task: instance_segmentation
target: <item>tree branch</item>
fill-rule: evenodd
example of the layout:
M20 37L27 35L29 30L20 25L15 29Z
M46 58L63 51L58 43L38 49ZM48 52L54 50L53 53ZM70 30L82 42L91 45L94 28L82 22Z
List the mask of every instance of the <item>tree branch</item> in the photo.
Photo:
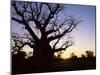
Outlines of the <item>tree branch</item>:
M13 20L21 24L23 24L23 21L18 19L14 17L12 17L12 21Z
M50 12L50 13L45 21L44 26L43 25L44 29L48 24L49 22L54 16L54 15L58 14L55 12L58 12L60 8L60 5L58 4L56 4L55 10L51 10L55 8L50 8L49 4L46 3L46 5L47 5Z
M76 19L72 18L69 19L64 21L63 21L59 27L55 29L57 30L55 31L60 31L61 27L65 26L64 25L69 27L66 27L64 31L63 32L58 34L59 35L49 37L48 40L51 41L62 37L66 34L72 32L72 30L82 21L77 21ZM67 20L68 22L65 24L64 24ZM55 25L54 24L54 26L55 26ZM56 26L57 26L57 25L56 24Z
M54 49L54 52L56 52L60 51L65 50L70 46L71 46L73 45L69 45L63 48L61 47L57 49Z
M18 16L19 15L22 19L22 21L17 19L12 16L12 20L13 20L24 25L25 25L25 27L29 33L30 33L34 40L38 41L39 39L38 38L35 34L31 28L28 24L24 17L24 13L27 11L25 11L22 13L19 9L18 11L17 2L14 1L13 0L12 5L15 10ZM27 9L27 8L24 7L24 9L28 10ZM21 6L22 8L22 5ZM38 22L37 21L37 23L38 23Z
M15 43L12 43L12 48L14 51L18 51L22 50L22 48L26 45L31 46L29 47L34 48L34 41L32 39L28 39L30 38L26 36L20 37L22 36L17 33L12 33L12 41ZM27 39L27 41L23 41L26 39Z

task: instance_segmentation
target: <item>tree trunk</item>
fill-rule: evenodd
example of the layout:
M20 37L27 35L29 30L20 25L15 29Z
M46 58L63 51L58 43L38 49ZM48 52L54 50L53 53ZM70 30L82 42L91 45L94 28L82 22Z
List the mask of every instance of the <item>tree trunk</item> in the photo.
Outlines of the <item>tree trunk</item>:
M47 65L48 66L52 65L54 58L54 54L51 47L47 41L46 40L42 40L40 41L39 41L36 45L34 49L33 56L35 63L39 66Z

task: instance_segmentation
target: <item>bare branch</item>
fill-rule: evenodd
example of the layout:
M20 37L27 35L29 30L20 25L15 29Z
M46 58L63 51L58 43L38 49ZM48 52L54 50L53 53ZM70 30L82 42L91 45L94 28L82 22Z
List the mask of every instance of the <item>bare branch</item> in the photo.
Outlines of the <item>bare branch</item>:
M25 18L25 17L24 13L27 11L23 10L25 11L23 13L22 11L17 8L19 8L17 4L18 3L14 1L13 0L12 5L15 10L17 15L19 15L22 19L22 21L18 19L17 19L12 16L12 20L13 20L24 25L25 25L25 30L26 28L31 35L32 35L33 39L37 40L38 41L39 40L37 36L35 34L31 28L28 24ZM27 10L28 5L28 3L26 7L25 4L21 4L20 6L25 9ZM19 1L19 3L20 3L20 2ZM37 23L38 23L38 22L37 21Z
M66 37L60 38L56 41L54 45L55 47L53 48L54 52L56 52L60 51L65 50L69 47L73 45L73 41L70 39L73 38L69 36L71 35L68 35L64 36ZM61 43L62 42L62 44L59 45L59 43ZM59 47L56 47L57 45L57 43ZM62 40L63 40L65 41L61 41Z
M12 21L13 20L21 24L23 24L23 21L18 19L14 17L12 17Z
M81 21L77 21L75 18L69 18L71 19L66 19L59 25L54 24L54 25L56 28L57 29L51 32L58 31L60 31L60 29L63 29L61 28L65 26L63 25L68 26L64 28L62 33L57 34L59 35L49 37L48 40L51 41L62 37L66 34L71 32L80 22ZM58 27L57 28L57 26L58 26Z
M45 21L44 25L44 29L46 27L52 18L54 18L54 15L58 14L59 11L61 11L61 8L59 4L57 4L56 3L55 8L56 9L52 8L50 8L49 4L45 4L47 5L50 12L50 13ZM54 10L53 10L51 9L55 9Z
M15 51L19 51L23 49L22 48L26 45L28 45L32 48L34 48L35 42L33 39L28 36L25 36L25 35L21 37L22 36L17 33L12 33L12 42L13 40L12 45L12 49L15 53Z
M59 37L56 42L53 46L53 51L58 43L59 43L60 39Z
M60 48L54 49L54 52L56 52L60 51L65 50L69 47L73 45L73 43L69 41L67 41L63 44L62 45Z

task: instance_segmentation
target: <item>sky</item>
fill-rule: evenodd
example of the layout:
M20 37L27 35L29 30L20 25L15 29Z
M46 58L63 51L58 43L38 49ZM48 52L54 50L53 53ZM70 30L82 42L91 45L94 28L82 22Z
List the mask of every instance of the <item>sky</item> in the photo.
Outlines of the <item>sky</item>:
M75 28L77 29L74 29L71 33L72 38L74 42L73 46L70 47L66 49L67 50L63 53L68 56L67 54L69 53L70 54L71 52L75 52L79 54L76 55L82 54L80 53L84 53L84 51L89 50L96 52L95 51L95 34L96 36L95 31L95 25L96 27L95 23L96 25L95 21L96 15L96 10L95 6L81 5L75 5L65 4L65 8L66 7L63 11L63 13L66 17L66 15L71 15L83 21ZM22 26L17 23L13 21L12 22L12 27L11 25L12 29L12 32L15 32L22 33L23 29ZM26 50L28 49L26 48L25 48ZM32 49L28 50L31 51L31 50ZM64 57L66 57L65 55Z
M76 52L76 55L81 56L79 55L86 52L84 51L91 50L89 51L94 51L95 54L95 39L96 35L95 37L96 33L95 35L96 21L95 23L96 19L95 20L96 16L96 10L95 6L89 6L75 5L69 5L65 6L67 7L65 11L63 11L69 15L76 15L74 16L78 18L83 21L77 26L77 27L71 34L72 37L74 42L74 45L70 47L67 49L66 48L65 54L63 54L64 57L67 53L67 55L73 52Z

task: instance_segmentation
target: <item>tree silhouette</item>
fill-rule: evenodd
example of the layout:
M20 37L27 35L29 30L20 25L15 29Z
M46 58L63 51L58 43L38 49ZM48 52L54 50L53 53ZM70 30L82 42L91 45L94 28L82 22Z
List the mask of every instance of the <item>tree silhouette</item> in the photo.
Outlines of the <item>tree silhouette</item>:
M70 55L70 59L74 59L74 60L78 58L75 54L76 53L71 53Z
M85 58L87 57L83 54L82 53L81 58L85 59L83 58Z
M94 52L92 51L86 51L86 54L87 58L93 58L94 56Z
M75 18L71 16L66 16L63 14L62 13L65 7L61 4L41 3L33 2L35 3L30 2L16 1L12 1L12 20L17 22L23 26L28 32L29 33L24 36L20 36L19 34L15 33L12 34L12 38L14 39L15 44L13 48L13 49L17 50L21 50L23 46L28 45L34 50L33 54L33 58L35 62L40 63L40 62L45 64L52 63L53 61L54 56L54 52L56 52L64 50L70 46L72 46L73 43L69 36L69 33L73 31L73 29L81 22ZM22 39L27 39L27 41L26 41ZM61 41L64 40L63 42Z

